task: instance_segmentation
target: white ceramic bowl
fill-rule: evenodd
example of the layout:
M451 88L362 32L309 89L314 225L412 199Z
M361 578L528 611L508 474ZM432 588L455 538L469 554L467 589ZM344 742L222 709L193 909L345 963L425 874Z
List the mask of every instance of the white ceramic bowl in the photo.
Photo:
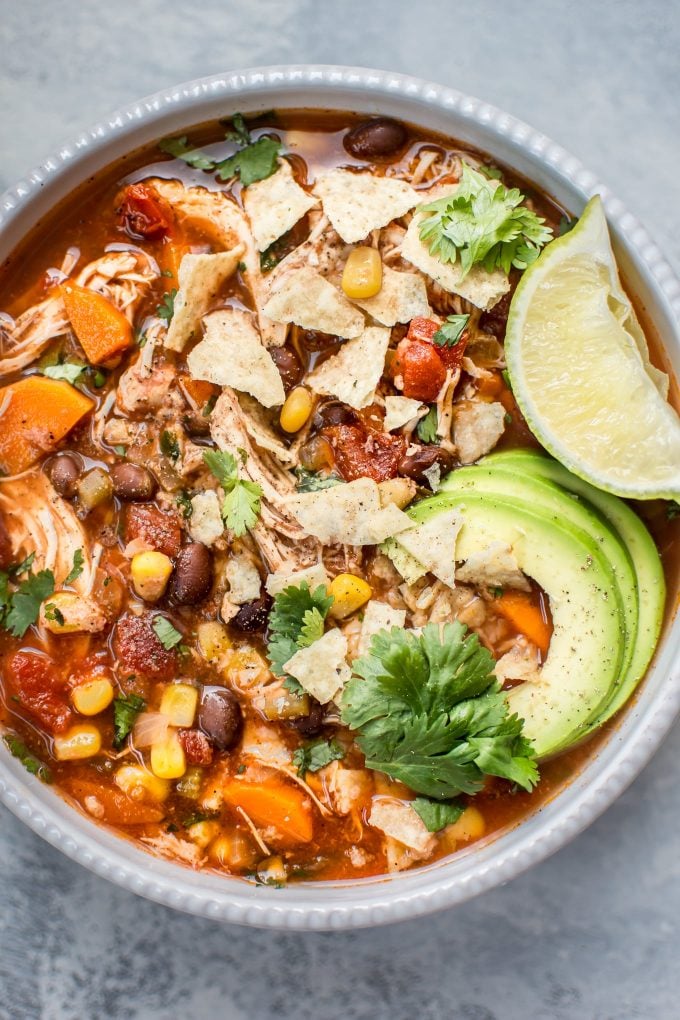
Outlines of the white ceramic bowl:
M351 882L298 885L278 890L198 872L155 858L84 817L32 777L0 746L0 798L15 814L58 849L100 875L153 900L192 913L236 923L284 929L334 929L376 925L420 915L459 903L511 878L561 847L603 812L639 772L661 742L680 707L680 673L676 664L680 641L680 621L676 618L664 637L655 662L636 700L608 741L566 790L515 829L449 860L391 877ZM191 125L234 114L276 108L328 108L391 115L444 133L488 152L539 185L573 213L579 213L592 193L603 196L621 268L664 342L676 374L680 375L680 284L653 241L630 213L573 157L538 132L496 108L459 92L402 75L364 69L329 66L284 66L248 70L198 80L158 94L123 109L61 149L0 199L0 260L62 198L93 173L129 151L161 137L180 133Z

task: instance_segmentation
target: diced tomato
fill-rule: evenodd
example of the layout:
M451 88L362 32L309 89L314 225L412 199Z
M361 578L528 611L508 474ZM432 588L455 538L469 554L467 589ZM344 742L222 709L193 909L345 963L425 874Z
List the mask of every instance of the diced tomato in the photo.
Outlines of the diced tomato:
M407 397L426 402L435 401L446 378L446 369L437 349L431 343L421 340L410 340L406 338L399 343L393 365L393 377L401 376L403 383L403 394Z
M398 465L407 448L407 440L402 436L389 434L366 429L359 425L341 425L329 427L323 431L330 442L334 452L337 469L348 482L361 477L369 477L377 482L395 477L398 472Z
M464 332L458 341L454 346L437 346L436 349L439 356L447 369L457 369L461 364L463 356L464 356L468 338L468 333Z
M208 739L204 733L197 729L185 729L179 731L179 739L184 749L187 761L191 764L204 765L211 765L213 758L213 749Z
M102 782L83 778L73 778L68 776L63 779L64 789L87 811L99 820L116 825L140 825L158 822L163 818L164 812L157 806L134 800L115 788L106 786Z
M423 317L416 317L410 322L406 336L407 340L422 340L427 342L431 342L434 335L440 328L440 323L434 320Z
M142 183L129 185L126 189L122 203L118 210L119 219L127 234L135 239L156 239L167 236L170 232L173 220L170 208L152 186Z
M169 681L175 676L177 668L177 656L173 649L165 649L152 627L152 618L150 614L139 617L127 613L117 621L115 633L114 647L124 673L139 675L155 680Z
M175 557L179 552L181 545L181 528L178 517L171 513L166 513L151 505L131 504L126 508L125 523L125 537L127 542L137 539L141 539L156 550L170 557Z
M64 679L57 670L52 660L41 654L24 651L15 654L8 663L7 676L20 705L49 733L56 734L65 731L72 721L73 715L68 702L68 690Z

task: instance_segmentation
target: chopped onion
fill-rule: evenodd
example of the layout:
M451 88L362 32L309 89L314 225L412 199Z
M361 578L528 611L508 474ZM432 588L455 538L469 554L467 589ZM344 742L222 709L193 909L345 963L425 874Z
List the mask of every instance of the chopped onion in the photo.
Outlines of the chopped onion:
M166 737L169 724L168 716L158 712L144 712L138 718L133 729L133 743L137 748L142 749L163 741Z

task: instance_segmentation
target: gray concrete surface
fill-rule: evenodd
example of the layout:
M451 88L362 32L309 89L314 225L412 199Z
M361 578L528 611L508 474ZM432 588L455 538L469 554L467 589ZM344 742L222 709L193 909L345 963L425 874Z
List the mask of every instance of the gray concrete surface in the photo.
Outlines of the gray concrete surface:
M0 1019L5 1020L271 1020L445 1020L669 1020L679 1016L678 925L680 902L680 730L677 726L660 753L623 798L578 841L506 887L440 916L375 931L317 936L284 935L225 927L171 912L124 893L63 858L6 812L0 811ZM648 226L676 265L680 265L677 97L680 92L680 10L673 0L636 3L631 0L545 0L537 4L505 0L325 3L321 0L208 0L192 5L171 0L124 0L111 4L67 0L3 0L0 4L0 186L8 185L61 141L124 102L181 80L240 66L297 61L338 62L390 68L439 80L495 102L552 135L594 169Z

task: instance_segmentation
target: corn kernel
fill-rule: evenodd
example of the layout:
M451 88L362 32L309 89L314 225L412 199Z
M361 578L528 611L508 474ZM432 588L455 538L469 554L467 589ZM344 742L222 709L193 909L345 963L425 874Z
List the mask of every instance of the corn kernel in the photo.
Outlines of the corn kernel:
M88 758L97 755L101 749L101 735L99 729L91 724L73 725L66 733L55 736L53 743L54 756L60 761L68 761Z
M257 876L259 881L268 885L278 885L285 884L288 876L285 865L281 857L277 855L267 858L259 863L257 869Z
M328 589L329 594L333 596L334 600L330 610L330 615L336 619L343 619L362 607L371 597L372 589L365 580L349 573L343 573L334 578Z
M377 295L381 289L383 272L380 254L376 248L361 246L351 250L344 268L342 278L342 289L349 298L356 299L366 299Z
M200 624L197 629L197 636L199 649L204 658L209 662L218 660L230 650L232 643L223 624L218 621L208 621Z
M179 779L186 771L186 759L183 747L176 732L171 730L164 740L152 745L150 756L151 769L155 776L162 779Z
M312 411L313 401L310 393L304 386L298 386L290 391L283 405L280 415L280 424L282 429L289 433L294 433L300 430L307 421Z
M447 844L463 842L479 839L485 834L486 828L485 820L479 809L473 806L468 806L457 821L447 826L443 834Z
M160 712L167 717L172 726L190 728L193 724L198 701L198 689L186 683L177 683L166 687L163 693L160 706Z
M209 846L208 853L212 862L218 866L238 870L242 870L252 867L256 861L254 848L245 835L237 831L229 833L221 833Z
M104 677L95 677L80 684L74 688L71 694L71 700L76 711L85 716L94 716L105 710L112 703L114 691L111 681Z
M141 765L135 764L128 764L120 767L114 775L114 779L119 788L129 797L134 800L158 802L164 801L170 793L171 786L168 780L160 778Z
M195 823L187 827L187 835L189 839L201 848L205 849L218 835L220 831L220 826L218 822L214 820L203 820Z
M131 576L134 588L137 594L146 601L154 602L159 600L164 593L173 568L170 558L164 554L156 551L145 551L134 556L131 562Z

